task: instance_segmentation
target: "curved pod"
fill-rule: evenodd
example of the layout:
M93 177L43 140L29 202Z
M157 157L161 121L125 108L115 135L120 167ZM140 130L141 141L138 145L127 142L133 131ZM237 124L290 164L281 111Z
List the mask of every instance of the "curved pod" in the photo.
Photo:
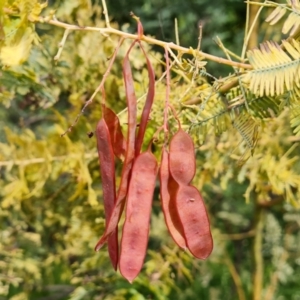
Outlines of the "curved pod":
M125 223L124 221L121 243L121 249L119 266L121 274L131 283L139 273L143 264L146 252L148 242L150 219L152 201L158 168L156 159L151 152L148 151L139 155L134 163L128 191Z
M102 185L104 205L106 224L107 225L109 221L115 204L116 198L115 173L115 169L114 156L109 130L106 123L104 119L101 119L98 123L96 129L96 133L98 154L100 166L100 170ZM115 270L117 269L118 261L118 230L116 227L113 232L108 239L108 250L111 262Z
M171 138L169 149L170 150L169 157L169 162L170 166L169 166L172 177L180 184L187 185L191 182L195 174L196 166L195 159L194 146L192 138L183 130L179 129L175 135Z
M206 259L211 253L213 249L213 242L210 230L210 226L209 221L204 203L199 191L193 186L188 186L180 185L177 191L176 198L176 204L178 213L183 227L184 233L188 248L192 254L196 257L200 259Z
M135 156L139 155L141 150L142 145L144 138L145 133L147 124L154 98L155 94L155 75L154 70L150 61L141 43L140 42L140 46L145 56L147 64L149 82L149 86L145 104L143 110L142 114L139 128L136 140L135 149Z
M136 97L134 89L134 85L132 72L129 60L129 54L136 41L134 41L127 52L123 62L123 75L125 86L126 97L128 110L128 128L126 144L126 150L124 163L122 168L121 179L120 185L118 191L115 204L112 212L111 217L106 227L104 234L100 238L95 246L95 250L99 251L102 246L106 243L108 238L116 228L120 219L125 205L125 201L127 193L130 176L134 159L135 151L135 138L137 123L137 113L136 109L137 105Z
M124 159L126 151L126 141L123 135L119 119L115 112L106 106L103 105L103 117L107 125L112 143L113 151L116 157L122 160Z
M176 192L179 186L175 180L174 180L170 174L169 167L169 155L167 150L163 149L160 170L159 174L160 178L160 196L162 208L166 224L170 234L177 245L182 248L186 249L186 243L184 238L183 229L182 225L180 221L176 206Z

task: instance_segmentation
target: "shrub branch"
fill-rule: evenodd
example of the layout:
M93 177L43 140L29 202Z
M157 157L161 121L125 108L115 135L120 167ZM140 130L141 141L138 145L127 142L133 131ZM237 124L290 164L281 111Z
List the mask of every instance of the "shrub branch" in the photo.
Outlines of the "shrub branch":
M74 25L62 22L58 20L54 17L40 17L39 21L42 23L47 23L59 27L63 28L69 32L72 31L95 31L100 33L106 36L110 34L118 35L126 39L139 39L149 44L155 45L175 50L182 54L188 54L194 57L199 57L222 64L243 69L252 69L252 65L234 61L233 61L216 56L206 53L200 50L194 49L191 47L188 48L177 45L172 42L166 42L144 35L140 37L136 34L132 34L121 31L111 27L110 26L105 28L101 27L97 27L83 26ZM106 23L107 25L110 23Z

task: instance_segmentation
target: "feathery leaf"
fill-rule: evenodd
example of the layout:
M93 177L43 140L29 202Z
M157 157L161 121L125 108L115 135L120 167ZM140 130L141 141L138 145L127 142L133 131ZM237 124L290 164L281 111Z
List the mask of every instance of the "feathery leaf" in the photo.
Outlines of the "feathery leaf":
M300 47L299 42L292 40L291 42L285 41L282 42L286 52L282 49L280 47L277 43L268 41L263 44L261 44L260 49L249 50L247 54L250 64L253 66L254 70L249 71L244 78L244 82L249 84L250 91L254 94L261 97L265 95L268 96L282 95L287 91L293 90L300 82L299 70L300 64Z
M300 24L300 5L299 0L295 0L291 1L287 0L287 4L285 5L281 4L275 4L276 6L275 10L269 15L265 21L269 23L271 24L269 25L274 25L280 21L285 14L288 9L290 13L285 21L283 25L282 32L282 33L287 34L289 33L290 36L292 36L296 33L299 28Z

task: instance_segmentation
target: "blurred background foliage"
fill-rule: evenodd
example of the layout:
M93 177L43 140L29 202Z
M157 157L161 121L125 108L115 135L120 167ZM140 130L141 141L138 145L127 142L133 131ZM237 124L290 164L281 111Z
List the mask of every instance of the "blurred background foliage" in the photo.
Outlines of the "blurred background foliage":
M36 41L27 60L20 66L4 67L0 72L0 299L22 300L95 299L119 300L166 299L192 300L197 299L254 299L255 289L260 289L261 299L300 300L300 216L299 212L300 184L299 139L293 138L287 111L278 117L266 120L253 155L246 149L234 127L217 137L212 129L204 142L197 145L197 175L193 183L202 191L210 217L215 246L212 255L205 261L196 260L176 246L169 236L165 227L157 190L153 205L150 239L144 269L131 286L110 265L105 248L96 254L93 249L104 228L104 215L101 194L101 184L95 139L87 136L88 132L93 131L101 115L99 95L88 108L72 131L63 138L59 137L68 127L99 83L108 65L108 60L117 44L117 37L106 38L96 33L76 32L70 34L58 64L53 63L64 30L45 24L37 24L36 28L40 41ZM230 49L241 49L243 34L245 4L240 1L155 1L107 1L114 27L134 31L129 15L130 10L141 17L146 33L167 41L174 41L174 17L178 18L181 44L196 47L199 21L203 23L203 49L209 53L218 54L213 38L217 33ZM100 1L49 1L45 14L56 8L56 18L65 22L104 27ZM105 85L108 104L118 113L125 109L125 96L122 78L122 59L130 42L125 41ZM147 83L144 57L136 48L131 56L137 93L140 97L146 92ZM161 124L165 86L162 80L157 85L157 93L147 138L151 137L156 127ZM189 87L182 82L172 81L171 101L176 108L182 93ZM160 65L161 53L152 51L150 56L158 79L164 70ZM155 154L159 157L160 141L154 146ZM125 113L120 115L125 130ZM213 75L223 74L221 67ZM15 1L22 4L29 1ZM277 34L268 32L270 37Z

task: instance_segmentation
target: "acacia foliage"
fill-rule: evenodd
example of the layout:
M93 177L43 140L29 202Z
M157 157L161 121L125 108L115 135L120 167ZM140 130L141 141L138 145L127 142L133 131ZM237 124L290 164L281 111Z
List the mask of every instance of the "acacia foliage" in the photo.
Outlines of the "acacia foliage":
M249 155L250 151L241 140L242 129L233 127L217 138L210 129L204 144L197 148L197 173L193 184L203 191L213 228L213 234L216 246L211 258L205 263L193 259L174 244L168 236L159 206L159 195L155 198L150 241L145 267L132 287L110 268L106 252L94 253L93 248L99 234L104 228L104 215L95 140L87 137L86 132L93 131L100 116L100 98L96 98L72 132L63 138L59 136L75 118L79 110L98 84L108 64L107 59L112 53L117 42L114 37L107 39L94 33L83 33L75 32L69 36L60 60L56 66L52 61L63 32L45 24L39 26L41 43L33 47L27 61L21 66L1 70L0 178L0 296L4 299L41 299L47 296L53 299L212 299L243 299L243 293L247 300L252 293L253 258L250 250L253 240L251 233L255 223L256 209L272 200L278 200L279 204L264 210L262 252L265 266L264 281L265 293L274 288L276 297L297 298L299 278L299 214L290 204L297 204L299 197L299 146L290 129L288 112L269 119L261 129L261 137L252 156L240 167L241 155ZM90 7L83 1L66 2L61 5L56 14L60 18L71 23L76 21L104 27L99 6ZM121 75L121 61L129 44L125 43L106 83L106 91L109 104L118 112L125 108L125 97ZM150 140L155 127L162 123L162 110L165 91L164 82L159 82L149 129L146 134ZM147 72L139 52L133 52L134 76L137 90L142 96L145 91ZM175 79L172 84L170 100L176 109L180 108L179 101L189 86ZM158 79L163 71L159 63L160 55L152 52L152 59ZM182 122L187 129L189 125L188 114L182 114ZM237 239L237 234L244 234L244 239ZM159 142L155 154L159 156Z

